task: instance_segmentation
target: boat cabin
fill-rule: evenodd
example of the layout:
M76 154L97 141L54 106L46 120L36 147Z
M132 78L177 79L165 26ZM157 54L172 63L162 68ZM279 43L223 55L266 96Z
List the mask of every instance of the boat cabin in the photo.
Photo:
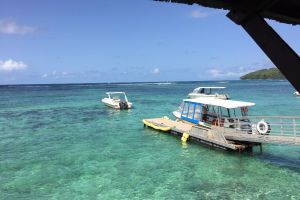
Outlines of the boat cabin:
M229 99L229 95L224 93L224 89L227 87L198 87L193 90L193 92L189 93L188 96L190 98L208 97L213 97L223 99Z
M128 102L127 96L126 96L125 92L108 92L106 93L108 97L106 98L111 99L112 99L116 101L123 101L121 100Z
M227 100L215 98L208 98L202 97L204 98L190 99L185 99L177 111L173 112L173 113L178 119L190 122L195 124L199 124L201 122L206 123L204 124L219 126L229 128L239 128L243 129L243 125L244 127L246 123L249 129L249 120L247 119L248 111L248 107L256 105L254 103L230 100Z

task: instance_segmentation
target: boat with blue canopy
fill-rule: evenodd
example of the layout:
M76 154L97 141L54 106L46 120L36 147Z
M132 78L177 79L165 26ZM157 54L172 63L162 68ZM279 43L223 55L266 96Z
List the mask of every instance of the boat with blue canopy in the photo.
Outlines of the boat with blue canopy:
M179 120L207 127L209 127L212 125L219 126L227 128L233 128L241 130L251 128L250 124L250 120L247 118L248 114L248 108L255 105L255 103L249 102L230 100L226 100L217 98L213 98L201 97L203 98L191 99L184 99L181 105L177 110L173 112L173 115ZM269 127L264 127L265 130Z

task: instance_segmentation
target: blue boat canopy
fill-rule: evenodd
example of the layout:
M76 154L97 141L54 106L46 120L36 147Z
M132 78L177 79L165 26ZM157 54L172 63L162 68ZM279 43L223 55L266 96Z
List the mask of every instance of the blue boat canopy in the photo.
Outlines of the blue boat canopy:
M204 98L192 99L185 99L182 104L180 117L182 120L189 121L189 122L197 124L203 120L204 115L207 115L207 106L214 106L226 109L229 114L229 109L234 109L239 108L243 109L255 105L255 103L239 101L229 100L214 98L202 97Z
M202 120L202 105L201 103L186 101L184 101L183 104L181 115L181 119L197 124Z

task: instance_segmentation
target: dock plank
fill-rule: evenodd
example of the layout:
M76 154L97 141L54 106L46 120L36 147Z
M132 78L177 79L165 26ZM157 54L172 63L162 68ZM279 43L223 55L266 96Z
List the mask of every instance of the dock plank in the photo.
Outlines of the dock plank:
M154 124L160 126L158 125L170 127L171 129L182 133L185 132L190 132L192 125L178 121L174 121L166 118L155 118L151 119L144 119L147 121Z

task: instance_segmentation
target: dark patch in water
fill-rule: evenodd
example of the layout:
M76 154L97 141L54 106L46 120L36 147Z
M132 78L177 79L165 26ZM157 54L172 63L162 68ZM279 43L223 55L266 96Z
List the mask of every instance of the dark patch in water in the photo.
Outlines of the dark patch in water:
M260 156L258 156L258 159L260 159L265 162L268 162L272 164L277 166L286 168L294 171L300 173L300 152L298 152L299 156L298 155L298 159L293 158L280 155L265 153L264 153Z

